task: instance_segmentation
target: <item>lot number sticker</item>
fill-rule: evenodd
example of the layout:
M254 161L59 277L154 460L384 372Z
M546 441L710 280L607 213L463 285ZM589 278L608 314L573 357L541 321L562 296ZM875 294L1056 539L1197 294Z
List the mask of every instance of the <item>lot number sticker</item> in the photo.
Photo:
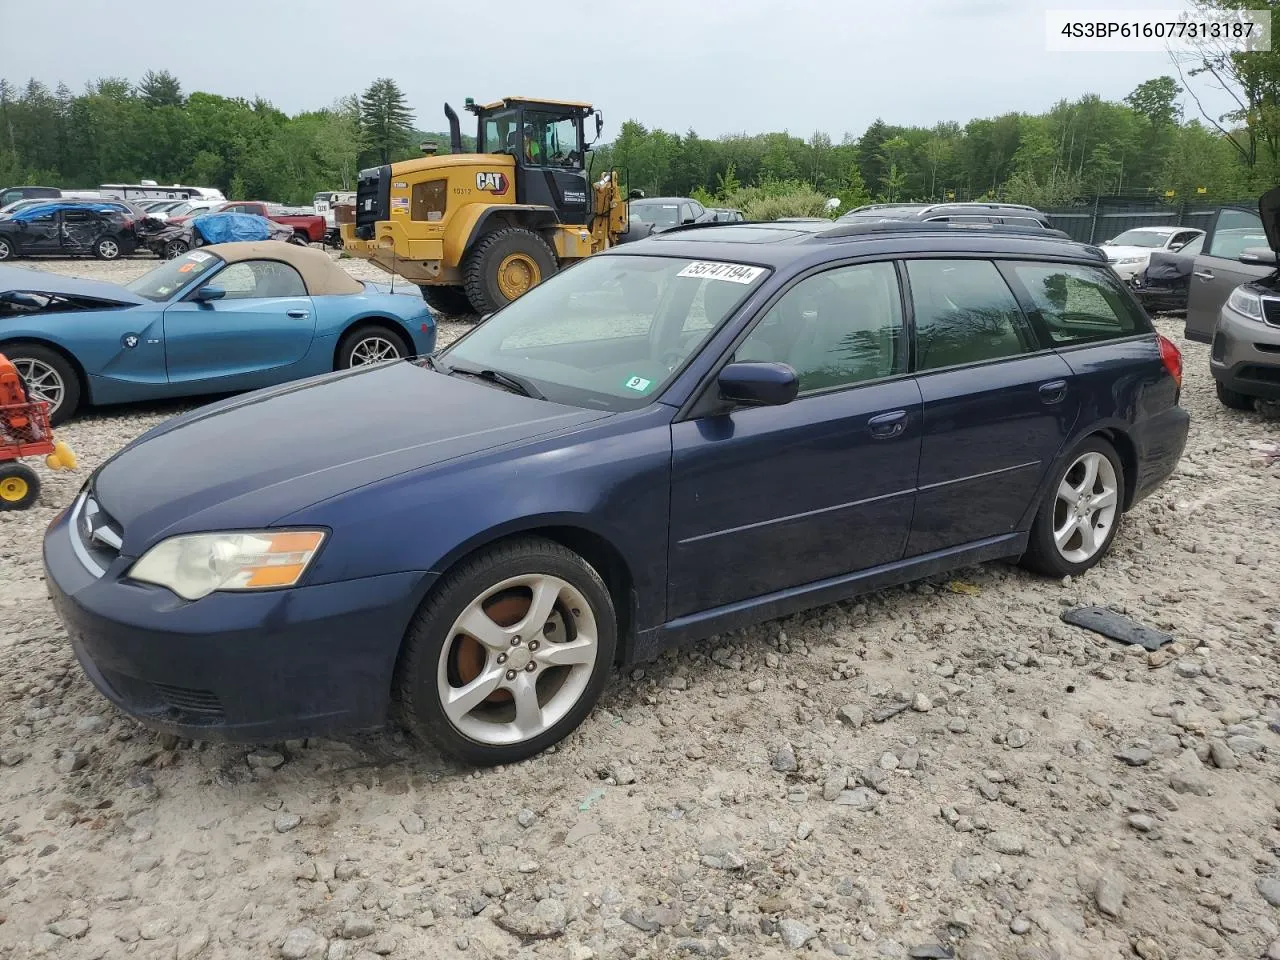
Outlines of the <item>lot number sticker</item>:
M700 261L691 263L679 272L676 276L720 280L743 284L750 284L765 272L765 268L732 263Z
M652 381L648 379L636 376L629 379L624 385L628 389L640 392L645 392L650 386Z

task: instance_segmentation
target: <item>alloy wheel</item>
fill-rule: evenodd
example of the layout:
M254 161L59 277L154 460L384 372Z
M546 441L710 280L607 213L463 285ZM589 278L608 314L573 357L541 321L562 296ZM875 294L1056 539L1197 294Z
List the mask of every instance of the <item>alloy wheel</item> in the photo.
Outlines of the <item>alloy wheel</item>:
M437 695L446 718L458 732L476 742L494 746L520 743L540 736L564 718L585 693L599 654L599 634L595 613L582 592L565 580L545 573L511 577L492 586L466 606L454 622L441 649L437 670Z
M1094 557L1106 542L1116 519L1118 508L1118 483L1114 466L1108 457L1096 451L1090 451L1081 455L1067 471L1056 493L1053 518L1053 541L1060 555L1070 563L1083 563Z
M57 370L40 360L27 357L19 357L11 361L26 384L31 401L44 401L48 403L50 416L61 406L65 395L66 386Z
M397 345L387 338L379 335L370 335L359 340L352 348L350 358L350 366L357 366L400 359L402 350Z

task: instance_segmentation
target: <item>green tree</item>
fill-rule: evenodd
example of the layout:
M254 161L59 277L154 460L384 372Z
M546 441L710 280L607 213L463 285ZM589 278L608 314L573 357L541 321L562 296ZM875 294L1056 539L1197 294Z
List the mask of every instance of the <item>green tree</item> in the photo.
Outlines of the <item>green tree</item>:
M413 113L408 107L404 95L393 79L379 78L370 84L359 101L360 127L365 146L384 164L390 163L393 156L412 149Z
M152 107L181 107L184 102L180 81L166 70L156 72L148 70L138 84L137 93L145 105Z

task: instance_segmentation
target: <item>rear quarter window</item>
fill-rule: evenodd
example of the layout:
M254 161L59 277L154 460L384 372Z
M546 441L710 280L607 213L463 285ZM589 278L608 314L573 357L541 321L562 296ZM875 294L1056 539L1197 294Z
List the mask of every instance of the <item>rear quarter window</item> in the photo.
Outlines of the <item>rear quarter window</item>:
M1044 325L1052 345L1057 346L1108 340L1149 332L1148 321L1103 268L1077 264L1006 262L1001 267L1027 295L1034 311Z

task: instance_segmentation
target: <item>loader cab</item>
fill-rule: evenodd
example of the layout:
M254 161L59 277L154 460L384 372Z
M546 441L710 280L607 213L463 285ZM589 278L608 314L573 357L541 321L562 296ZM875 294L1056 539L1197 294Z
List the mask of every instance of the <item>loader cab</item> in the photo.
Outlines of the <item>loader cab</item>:
M587 146L584 125L594 115L597 136L601 125L600 114L586 103L508 98L495 103L479 106L468 100L465 108L477 115L477 153L506 154L516 158L516 203L549 207L555 211L560 222L568 224L588 224L591 212L591 190L584 164Z

